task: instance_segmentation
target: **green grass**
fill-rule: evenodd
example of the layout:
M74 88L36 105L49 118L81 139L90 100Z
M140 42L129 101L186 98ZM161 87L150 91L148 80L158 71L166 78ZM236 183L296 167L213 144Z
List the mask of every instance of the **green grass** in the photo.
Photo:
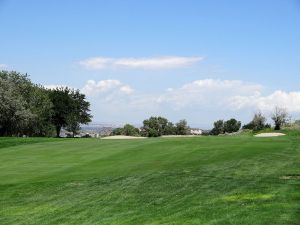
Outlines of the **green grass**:
M137 140L62 139L46 139L34 138L30 139L0 138L0 224L50 224L188 224L224 224L263 225L270 224L287 225L300 224L300 134L290 131L287 136L272 138L255 138L248 135L230 137L160 138Z

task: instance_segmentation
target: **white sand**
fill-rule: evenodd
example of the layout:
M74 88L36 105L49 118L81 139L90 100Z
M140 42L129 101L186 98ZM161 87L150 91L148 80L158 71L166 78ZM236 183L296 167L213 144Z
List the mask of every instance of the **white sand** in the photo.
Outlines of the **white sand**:
M286 134L280 133L263 133L255 135L255 137L274 137L283 136Z
M115 136L109 136L101 138L102 139L111 139L115 140L128 139L144 139L145 137L128 136L122 135L117 135Z
M185 137L198 137L202 135L164 135L160 137L166 138L170 138Z

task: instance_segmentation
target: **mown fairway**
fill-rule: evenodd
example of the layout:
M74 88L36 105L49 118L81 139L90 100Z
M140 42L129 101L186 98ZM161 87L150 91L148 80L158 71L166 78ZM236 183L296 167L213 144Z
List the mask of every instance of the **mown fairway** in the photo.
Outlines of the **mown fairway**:
M234 224L265 225L272 224L285 225L300 224L300 136L291 132L289 136L273 138L254 138L249 136L227 137L173 138L166 139L162 138L138 140L61 139L18 139L12 138L0 139L0 201L0 224L52 224L211 224Z

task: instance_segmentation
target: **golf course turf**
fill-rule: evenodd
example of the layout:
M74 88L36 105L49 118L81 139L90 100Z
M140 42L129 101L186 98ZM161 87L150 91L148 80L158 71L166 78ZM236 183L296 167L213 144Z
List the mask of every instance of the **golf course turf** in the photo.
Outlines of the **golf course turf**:
M300 136L294 131L285 136L270 138L256 138L250 135L226 137L166 138L153 138L137 140L66 139L44 138L0 138L0 224L34 224L38 225L69 224L203 224L275 225L293 225L300 224Z

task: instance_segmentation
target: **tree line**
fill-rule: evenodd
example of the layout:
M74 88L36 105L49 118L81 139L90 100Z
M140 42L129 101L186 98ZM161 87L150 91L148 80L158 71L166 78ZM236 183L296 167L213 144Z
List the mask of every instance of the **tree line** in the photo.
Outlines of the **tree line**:
M237 119L232 118L232 119L226 121L222 120L217 120L219 121L214 122L213 128L210 132L211 135L218 135L228 133L233 133L239 131L241 128L241 122L236 120ZM246 129L256 131L254 132L260 131L266 129L270 129L272 128L271 124L267 123L267 118L259 111L254 114L254 115L251 121L248 123L242 126L242 129ZM272 121L273 119L274 125L274 130L279 130L283 127L282 126L287 124L289 119L289 115L286 109L276 106L271 116Z
M143 121L143 126L139 129L129 124L123 125L125 126L121 128L117 128L113 130L112 135L118 135L135 136L154 137L158 137L164 135L186 135L190 133L190 129L188 125L186 120L181 120L175 124L174 124L167 119L163 117L160 116L156 117L153 116Z
M86 99L84 94L80 93L80 91L66 87L62 87L54 89L47 89L41 85L35 84L30 80L28 74L23 74L13 71L0 71L0 136L52 136L54 135L58 137L62 128L64 128L74 135L80 130L80 124L86 124L91 121L92 116L90 113L90 104Z
M143 121L143 125L140 129L133 126L134 125L127 124L120 128L117 128L112 131L112 135L140 136L149 137L158 137L164 135L186 135L190 134L190 128L187 124L187 120L180 120L178 123L174 124L167 119L163 117L157 116L159 117L151 117ZM209 132L203 132L204 135L214 135L229 134L237 132L241 130L241 127L244 131L246 129L256 131L272 128L270 124L266 123L267 119L261 112L254 113L253 119L249 123L242 126L242 123L234 118L225 121L223 120L218 120L214 122L213 127ZM271 118L274 122L274 130L280 130L282 126L288 122L288 114L285 108L275 107L274 111Z

